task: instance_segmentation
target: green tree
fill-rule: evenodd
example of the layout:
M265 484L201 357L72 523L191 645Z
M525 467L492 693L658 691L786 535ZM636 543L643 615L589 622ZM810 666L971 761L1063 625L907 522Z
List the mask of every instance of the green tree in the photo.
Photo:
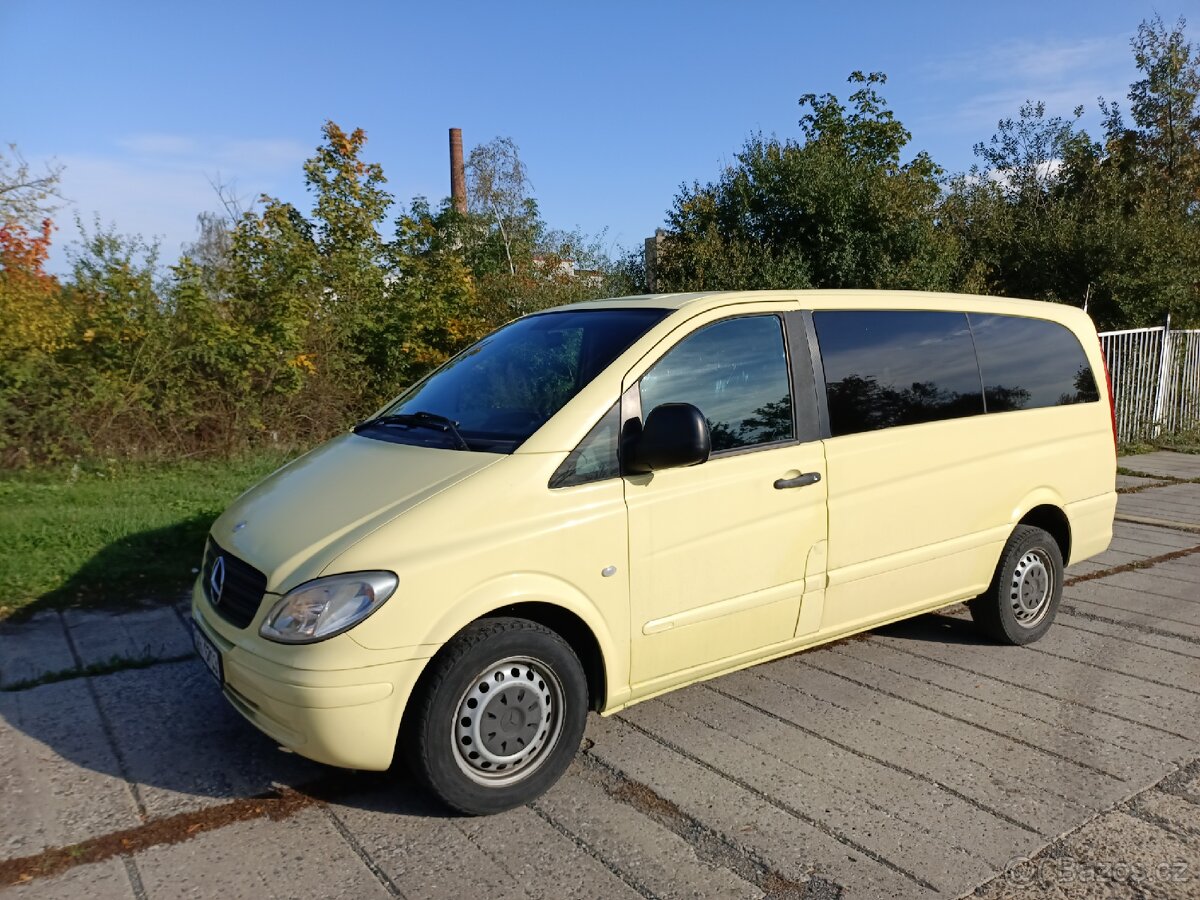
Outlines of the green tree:
M886 81L884 74L854 72L848 80L856 87L845 106L833 94L804 94L799 103L807 111L800 120L800 140L752 136L716 181L683 188L668 215L668 232L657 267L656 281L665 290L768 287L845 287L942 288L950 284L955 247L935 224L941 171L924 151L903 160L911 135L895 117L878 90Z
M1169 311L1180 324L1200 321L1200 165L1200 125L1196 118L1199 58L1183 35L1183 21L1169 31L1158 18L1143 22L1131 44L1141 77L1130 88L1134 122L1127 127L1117 104L1100 101L1105 124L1103 141L1095 141L1076 126L1082 107L1069 119L1047 116L1044 104L1027 102L1016 119L1003 119L990 142L975 147L982 164L954 180L938 214L963 248L956 281L960 289L1087 305L1102 328L1158 324Z

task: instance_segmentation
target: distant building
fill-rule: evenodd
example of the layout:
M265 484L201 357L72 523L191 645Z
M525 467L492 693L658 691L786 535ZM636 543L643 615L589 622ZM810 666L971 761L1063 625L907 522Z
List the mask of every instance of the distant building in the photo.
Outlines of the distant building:
M656 293L656 270L660 246L666 236L666 231L662 229L656 229L654 236L646 239L644 243L644 266L647 288L650 293Z

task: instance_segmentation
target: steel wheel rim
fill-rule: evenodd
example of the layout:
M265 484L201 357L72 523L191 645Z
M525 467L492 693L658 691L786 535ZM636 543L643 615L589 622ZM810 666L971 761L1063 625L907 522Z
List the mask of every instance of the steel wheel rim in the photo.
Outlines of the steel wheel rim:
M1035 627L1046 617L1055 586L1054 568L1048 554L1038 547L1024 553L1014 568L1009 589L1009 601L1017 624L1025 628Z
M510 657L491 664L474 677L460 699L451 732L455 758L461 770L475 782L492 787L501 787L527 778L547 759L562 733L564 694L560 680L547 664L528 657Z

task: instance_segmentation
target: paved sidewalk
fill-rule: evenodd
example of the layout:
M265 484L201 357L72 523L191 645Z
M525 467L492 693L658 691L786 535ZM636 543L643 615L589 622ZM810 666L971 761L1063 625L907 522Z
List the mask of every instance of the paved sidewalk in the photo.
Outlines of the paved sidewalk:
M184 618L172 607L121 614L43 614L27 624L0 626L0 873L0 898L304 897L730 897L1031 897L1200 897L1200 533L1143 520L1182 521L1192 514L1191 458L1158 453L1122 459L1123 466L1155 477L1124 485L1114 543L1105 554L1071 569L1059 620L1044 640L1029 648L1004 648L980 641L958 607L669 694L608 719L591 718L584 747L562 783L529 807L485 819L450 817L398 774L341 773L280 751L230 709L190 651Z

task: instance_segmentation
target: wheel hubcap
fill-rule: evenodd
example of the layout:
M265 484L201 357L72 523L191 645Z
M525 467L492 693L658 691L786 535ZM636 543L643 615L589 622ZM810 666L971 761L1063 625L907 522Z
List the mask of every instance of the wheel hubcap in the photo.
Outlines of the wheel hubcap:
M458 765L472 780L493 786L514 782L526 777L542 762L556 742L561 730L562 687L557 677L547 666L531 658L515 657L497 662L477 675L461 699L453 728L453 739Z
M1010 601L1016 622L1023 627L1031 628L1040 623L1047 613L1054 586L1053 567L1046 553L1039 549L1033 549L1024 554L1018 562L1014 570L1010 587Z

